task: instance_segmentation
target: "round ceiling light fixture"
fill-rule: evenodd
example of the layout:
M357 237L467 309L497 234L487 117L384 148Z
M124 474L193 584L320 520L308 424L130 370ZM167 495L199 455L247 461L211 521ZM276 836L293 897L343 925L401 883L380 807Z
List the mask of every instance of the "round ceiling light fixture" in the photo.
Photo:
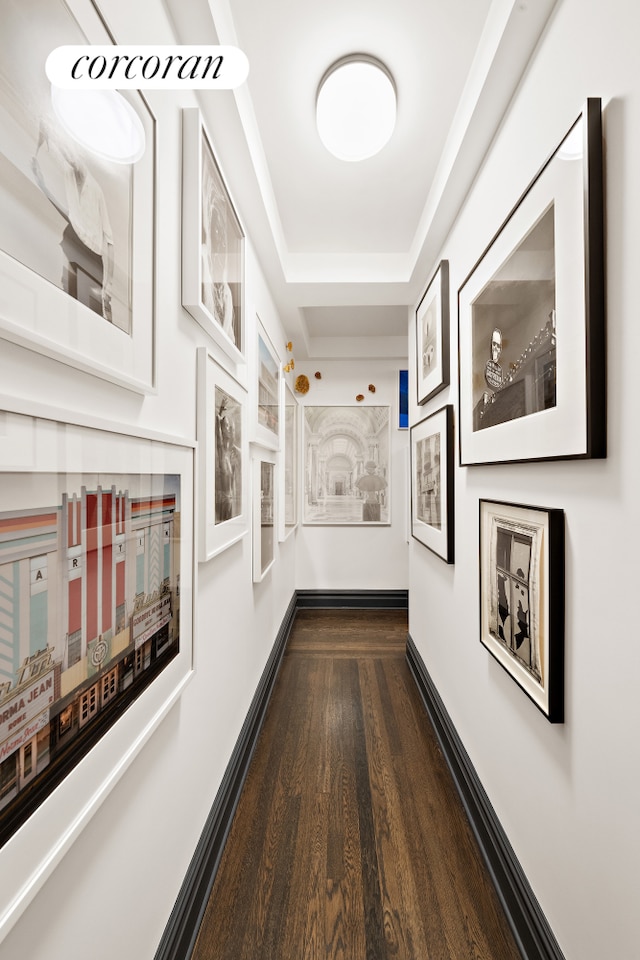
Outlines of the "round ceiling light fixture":
M324 145L334 156L346 161L361 161L377 154L389 140L394 130L396 118L396 90L392 75L382 63L369 55L353 54L340 59L327 70L319 85L316 101L316 120L318 132Z
M56 116L70 136L88 150L104 159L123 164L132 164L141 158L145 149L145 131L139 116L129 102L116 90L108 89L86 90L63 89L52 85L51 90L52 103Z

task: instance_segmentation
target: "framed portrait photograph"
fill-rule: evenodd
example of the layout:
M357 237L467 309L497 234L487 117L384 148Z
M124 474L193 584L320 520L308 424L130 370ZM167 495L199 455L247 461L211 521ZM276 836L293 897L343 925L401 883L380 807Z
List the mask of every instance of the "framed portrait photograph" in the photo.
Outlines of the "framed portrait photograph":
M277 536L276 517L277 513L276 478L276 455L274 451L254 445L252 449L252 548L253 582L258 583L264 579L275 560L275 547Z
M184 307L201 325L230 361L242 366L246 356L244 304L244 257L245 235L216 158L212 143L198 107L183 108L182 285L182 302Z
M281 453L281 463L279 488L280 492L279 527L279 539L284 542L299 524L299 475L300 433L299 404L289 384L283 377L281 382L283 421L283 435Z
M121 94L142 125L145 138L144 154L134 163L115 162L87 149L69 134L43 67L48 55L57 46L88 43L107 44L114 42L91 0L27 0L23 4L0 0L0 207L0 337L141 394L155 391L155 120L144 98L136 91L125 91Z
M441 260L416 310L416 365L417 399L418 404L425 403L450 383L450 366L449 327L450 319L449 296L449 265L447 260Z
M512 504L480 499L479 510L480 535L480 639L483 644L547 718L550 722L563 723L564 703L564 514L562 510Z
M454 563L454 502L453 405L448 405L411 427L410 435L411 487L411 530L412 536L448 563Z
M390 407L386 406L335 405L331 406L304 406L304 490L303 523L307 525L388 525L390 521L391 485L390 436Z
M222 368L207 348L197 348L197 436L199 449L198 484L199 525L198 538L198 556L200 561L209 560L238 541L248 533L250 520L247 415L247 394L243 387Z
M602 143L600 99L592 99L517 203L459 290L460 396L460 463L464 465L532 460L605 457L606 449Z
M257 317L256 342L256 359L254 379L255 400L253 421L254 423L253 440L265 447L277 450L280 446L281 440L280 384L281 376L281 364L279 356L260 320Z
M42 416L3 410L0 414L0 580L2 592L0 699L0 937L19 916L180 695L193 671L193 601L194 591L193 510L195 445L155 434L129 434L96 420L75 422L50 419L50 410Z

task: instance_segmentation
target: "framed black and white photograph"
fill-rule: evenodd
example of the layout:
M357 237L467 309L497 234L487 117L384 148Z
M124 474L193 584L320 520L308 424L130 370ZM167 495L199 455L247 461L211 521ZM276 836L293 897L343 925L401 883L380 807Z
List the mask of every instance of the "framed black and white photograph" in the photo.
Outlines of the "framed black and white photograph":
M209 560L244 537L249 532L250 514L248 491L249 471L248 463L247 394L243 387L222 368L206 347L197 350L197 436L199 447L199 525L198 554L200 561Z
M413 537L448 563L454 563L454 504L453 405L448 405L411 427L410 433L411 471L411 532Z
M442 260L423 295L416 311L416 360L417 400L418 404L424 404L450 383L449 335L450 314L449 301L449 265L447 260Z
M277 536L276 453L255 444L252 448L252 548L253 582L258 583L264 579L274 562Z
M198 107L189 107L182 110L183 121L182 304L222 350L228 359L242 366L246 356L244 302L244 232L217 161L212 142Z
M284 541L295 530L299 522L299 475L300 433L299 404L289 384L283 376L281 383L282 398L281 409L283 413L283 435L281 453L281 463L279 488L281 497L279 513L279 540Z
M390 406L304 406L304 492L303 523L309 525L386 525L390 523L391 483L390 438Z
M459 290L460 398L460 464L465 465L514 461L604 457L606 453L602 142L600 100L592 99L517 203Z
M48 54L58 45L114 42L95 6L88 0L27 0L23 3L0 0L0 207L0 337L91 374L144 394L155 390L155 120L145 99L136 91L83 91L81 95L98 100L90 109L98 116L109 96L107 116L125 115L120 124L128 124L140 137L138 153L109 155L115 139L88 148L71 129L68 97L78 91L54 91L43 70Z
M256 336L256 362L254 380L255 395L253 440L263 446L276 450L280 448L281 428L280 395L281 365L279 356L262 323L258 317Z
M513 504L481 499L479 506L480 536L480 640L488 650L551 722L563 722L564 700L564 514L562 510Z
M193 672L194 522L194 444L152 433L125 433L117 425L91 418L68 420L66 414L23 404L23 412L0 410L0 580L2 593L0 691L0 913L4 923L10 923L23 911L182 693Z

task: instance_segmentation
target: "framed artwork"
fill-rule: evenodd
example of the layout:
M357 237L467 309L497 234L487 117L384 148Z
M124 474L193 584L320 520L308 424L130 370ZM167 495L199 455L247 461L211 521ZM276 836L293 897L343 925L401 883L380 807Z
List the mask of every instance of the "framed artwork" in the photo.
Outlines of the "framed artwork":
M605 457L606 451L602 140L600 100L590 98L579 118L525 191L459 290L460 396L460 461L462 465L513 461Z
M244 305L244 256L245 236L215 156L213 147L198 107L183 108L182 301L183 305L222 350L227 358L236 364L244 365L246 353Z
M278 354L258 317L256 339L257 346L256 353L254 421L254 441L266 447L277 450L280 446L281 427L280 396L281 363Z
M0 411L0 580L2 596L0 688L0 938L9 930L182 692L192 673L194 570L193 540L194 444L152 434L130 435L98 420L74 422L24 412Z
M408 394L408 380L408 370L398 370L398 429L408 429L409 425Z
M280 488L281 499L279 513L279 540L284 541L295 530L299 522L299 473L300 435L299 404L284 376L281 381L283 421L283 442L281 451Z
M480 526L480 640L489 651L551 722L563 722L564 698L564 514L562 510L518 505L481 499L479 506Z
M412 536L448 563L454 563L454 482L453 449L453 405L448 405L411 427L410 434L411 472L411 532Z
M390 407L348 405L344 406L304 406L304 451L305 461L303 523L309 525L388 525L390 521L391 485L390 434Z
M249 468L248 463L247 392L220 366L207 348L199 348L197 352L197 434L199 449L198 485L199 523L198 554L200 562L209 560L248 534L250 513L248 491Z
M136 90L123 92L144 126L146 145L143 157L133 165L117 163L95 156L68 135L53 110L50 85L42 68L49 52L58 45L114 42L91 0L31 0L22 4L0 0L0 128L3 132L0 151L0 337L141 394L155 391L155 285L154 268L155 120L144 98ZM29 58L19 54L29 48Z
M416 358L417 402L422 405L449 384L450 370L449 325L450 321L449 298L449 265L447 260L442 260L430 282L416 310Z
M261 582L269 571L275 560L276 522L276 452L255 445L252 449L252 507L253 511L252 540L253 582Z

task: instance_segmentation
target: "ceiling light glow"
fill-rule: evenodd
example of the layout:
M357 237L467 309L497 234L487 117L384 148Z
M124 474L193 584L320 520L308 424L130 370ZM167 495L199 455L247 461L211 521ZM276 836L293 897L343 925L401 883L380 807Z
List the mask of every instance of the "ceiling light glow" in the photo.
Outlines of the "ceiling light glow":
M140 118L129 102L117 91L109 89L86 90L64 89L52 85L51 90L52 104L57 118L70 136L88 150L104 159L123 164L134 163L143 155L145 147L145 132Z
M318 131L323 144L335 156L344 161L360 161L377 154L389 140L394 130L396 117L396 91L392 76L382 63L366 55L351 55L336 62L325 74L319 86L316 103L316 119Z

